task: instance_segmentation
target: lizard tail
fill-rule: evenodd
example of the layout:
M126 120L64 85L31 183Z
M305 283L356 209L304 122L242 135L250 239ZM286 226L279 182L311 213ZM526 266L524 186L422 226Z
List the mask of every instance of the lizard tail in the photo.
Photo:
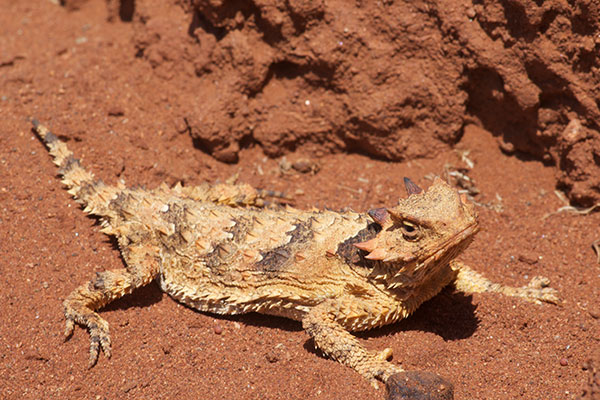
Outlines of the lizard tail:
M66 144L44 126L40 124L38 120L32 118L33 129L39 138L44 142L50 153L54 158L54 162L59 168L58 172L62 177L62 183L66 185L70 194L84 207L84 211L99 216L112 216L113 212L109 207L110 202L116 198L119 192L118 188L104 184L101 180L95 179L93 174L82 167L79 161L68 148Z

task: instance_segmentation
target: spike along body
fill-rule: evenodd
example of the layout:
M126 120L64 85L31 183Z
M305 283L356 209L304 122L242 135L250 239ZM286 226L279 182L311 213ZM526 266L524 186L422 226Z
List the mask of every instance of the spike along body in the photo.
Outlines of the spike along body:
M164 291L177 300L200 311L222 314L256 312L286 317L300 321L317 346L330 357L354 369L367 378L385 380L403 368L386 360L391 356L390 348L377 353L368 350L349 332L371 329L405 317L451 282L466 291L502 291L474 272L452 261L471 241L478 228L474 206L462 200L454 189L438 178L426 192L409 180L405 180L408 197L392 207L371 210L367 213L298 210L293 208L266 208L264 198L275 193L253 189L247 185L161 186L155 190L135 189L106 185L83 168L64 143L34 120L34 130L47 146L69 191L88 213L99 216L105 233L116 236L126 265L123 269L100 272L92 281L77 288L64 301L67 335L71 334L76 323L88 328L91 338L89 366L96 364L100 349L110 357L111 347L108 323L95 311L110 302L156 279ZM530 287L530 300L553 301L553 292L537 292Z

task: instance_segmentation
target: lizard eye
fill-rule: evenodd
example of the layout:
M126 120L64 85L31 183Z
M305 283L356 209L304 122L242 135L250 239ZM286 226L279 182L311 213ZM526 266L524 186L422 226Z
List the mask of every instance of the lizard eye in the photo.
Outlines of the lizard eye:
M402 234L405 240L409 241L413 241L417 240L420 236L420 232L419 227L407 221L403 221L400 228Z

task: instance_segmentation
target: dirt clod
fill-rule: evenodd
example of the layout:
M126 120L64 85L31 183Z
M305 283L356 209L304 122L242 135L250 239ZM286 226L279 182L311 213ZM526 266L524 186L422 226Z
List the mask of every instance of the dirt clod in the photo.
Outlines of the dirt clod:
M184 0L159 7L137 7L132 17L136 55L147 61L159 77L202 96L174 107L175 113L189 118L190 134L208 152L224 162L237 162L237 153L249 139L260 145L265 153L276 158L302 146L311 152L353 151L396 161L435 156L461 138L467 117L497 135L499 146L508 154L521 152L557 166L557 180L575 203L588 206L600 200L600 107L594 99L600 97L600 82L597 35L600 7L597 3L548 1L539 4L526 0L503 3L484 1L475 5L442 1L408 2L383 2L374 7L338 1L318 2L215 2ZM180 28L182 21L191 21L187 31ZM364 29L364 21L378 21Z
M454 389L453 384L444 378L434 373L425 371L406 371L391 376L386 383L388 394L387 400L450 400L454 399Z
M302 158L292 162L291 167L295 170L301 173L310 173L315 174L321 169L317 162L306 158Z

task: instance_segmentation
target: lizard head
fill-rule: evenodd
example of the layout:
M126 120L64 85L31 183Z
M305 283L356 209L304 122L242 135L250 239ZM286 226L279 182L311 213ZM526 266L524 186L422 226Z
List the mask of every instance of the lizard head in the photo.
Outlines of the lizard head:
M442 179L436 178L428 190L424 191L406 177L405 184L409 196L401 200L397 206L390 208L380 208L368 211L369 216L381 226L381 231L371 240L355 244L356 247L369 253L364 257L371 260L380 260L398 273L409 268L415 271L428 270L448 262L468 246L478 229L477 215L473 205Z

